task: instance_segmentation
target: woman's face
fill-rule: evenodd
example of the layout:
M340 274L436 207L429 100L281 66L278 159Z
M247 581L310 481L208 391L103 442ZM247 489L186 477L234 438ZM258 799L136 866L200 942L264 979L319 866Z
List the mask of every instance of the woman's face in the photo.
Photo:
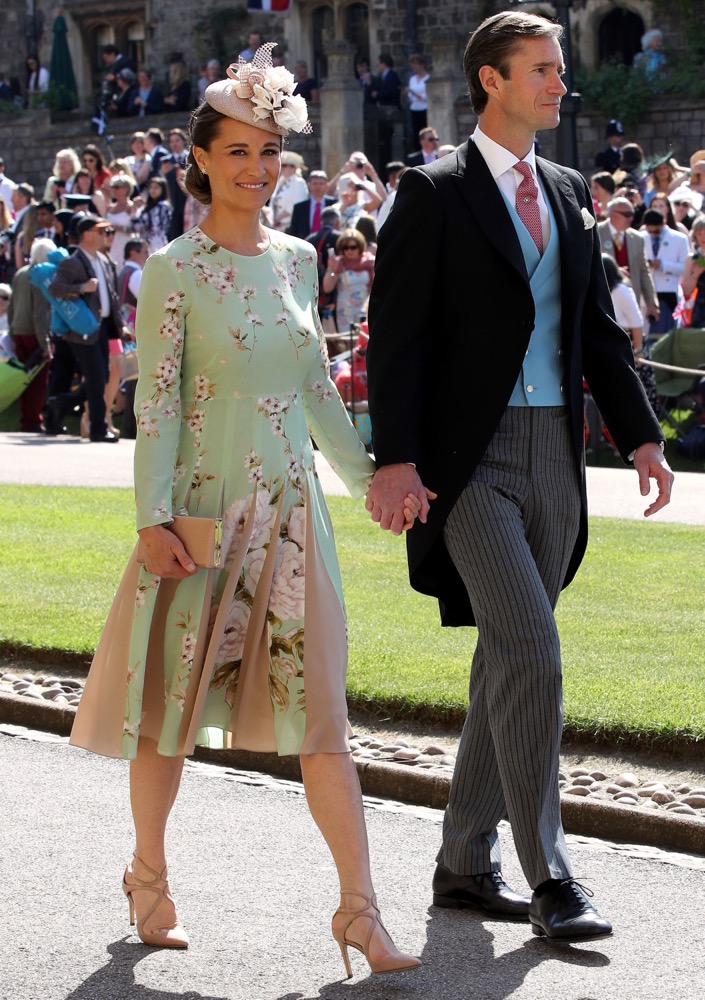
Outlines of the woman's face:
M194 154L199 167L207 172L210 183L213 208L221 207L233 211L258 213L274 192L280 171L281 139L277 135L229 118L223 118L216 136L208 150L194 146Z
M664 187L664 188L671 182L671 170L668 164L661 164L655 168L653 176L659 188Z
M84 153L81 158L82 167L93 175L97 172L97 159L92 153Z
M698 249L705 252L705 226L697 230L695 234L695 244Z
M658 212L666 219L668 218L669 210L669 206L666 199L656 197L651 200L650 207Z
M163 196L163 191L161 186L157 180L151 180L148 186L148 193L150 197L156 200L160 200Z
M350 262L358 260L361 254L361 249L358 243L351 238L349 238L341 243L341 252L344 262Z
M78 189L78 193L83 194L89 194L91 186L91 178L83 174L79 174L76 178L76 188Z
M73 163L71 159L67 157L61 157L58 162L58 174L60 178L65 181L69 179L73 172Z
M139 157L143 155L144 151L144 140L141 138L133 138L130 144L130 149L132 154Z
M138 82L140 90L145 90L149 89L151 85L149 77L147 73L143 71L139 71L137 75Z

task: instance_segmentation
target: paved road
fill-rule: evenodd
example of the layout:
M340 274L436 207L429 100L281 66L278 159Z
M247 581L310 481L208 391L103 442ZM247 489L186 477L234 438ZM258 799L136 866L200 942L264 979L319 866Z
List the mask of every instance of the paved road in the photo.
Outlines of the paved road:
M73 437L48 438L43 436L6 433L0 435L0 483L14 483L97 486L132 486L133 441L121 441L117 446L95 445ZM635 472L630 469L611 469L590 466L587 471L589 506L592 515L639 519L648 503L640 496ZM705 525L705 474L679 472L671 504L653 519L658 521ZM317 467L325 492L331 495L345 495L345 488L323 457L317 452Z
M0 999L7 1000L351 1000L697 1000L705 991L702 936L705 923L705 860L569 837L577 872L595 891L596 903L615 922L615 937L591 944L555 946L532 936L528 925L482 921L475 915L432 908L429 888L440 831L441 813L370 800L367 816L377 888L384 915L399 944L422 957L424 965L418 972L371 977L360 955L353 955L355 979L343 984L343 965L328 928L336 900L334 869L309 815L299 786L204 764L188 765L170 830L172 886L193 943L186 954L147 949L129 932L127 904L120 890L121 871L132 847L125 764L69 748L63 740L4 727L0 727L0 766L3 792L0 843L3 861L2 932L0 936ZM524 885L506 829L504 875L520 889Z

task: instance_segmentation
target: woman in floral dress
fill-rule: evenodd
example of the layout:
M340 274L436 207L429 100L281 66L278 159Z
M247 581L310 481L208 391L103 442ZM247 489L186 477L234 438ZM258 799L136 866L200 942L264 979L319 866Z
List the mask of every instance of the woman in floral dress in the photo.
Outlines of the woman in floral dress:
M94 660L72 734L72 742L94 751L131 760L130 785L137 849L123 881L142 941L161 947L187 947L188 941L168 889L164 829L178 789L184 759L196 742L299 755L310 810L331 850L340 876L341 902L332 926L350 974L347 946L363 950L374 972L416 967L420 961L397 950L380 921L373 891L359 782L347 743L345 691L346 631L340 578L330 523L315 470L310 431L355 497L361 497L374 470L332 383L317 313L317 264L315 250L306 242L263 228L259 211L276 187L283 135L309 128L304 99L291 96L296 81L283 67L272 68L269 44L250 62L230 67L227 79L208 86L205 103L193 114L186 187L211 209L203 223L149 258L142 280L136 321L140 374L136 395L138 434L135 457L137 523L144 566L131 558ZM223 570L198 570L167 524L182 507L192 515L215 516L223 506ZM408 499L407 527L419 508Z

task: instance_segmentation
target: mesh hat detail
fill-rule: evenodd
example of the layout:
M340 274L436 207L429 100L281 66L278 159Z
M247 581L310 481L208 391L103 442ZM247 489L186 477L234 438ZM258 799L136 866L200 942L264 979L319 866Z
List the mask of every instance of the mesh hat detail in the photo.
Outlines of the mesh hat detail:
M205 90L205 100L213 109L230 118L285 137L289 131L308 133L312 131L304 98L293 94L296 84L293 74L284 67L272 65L271 53L277 44L269 42L258 48L251 62L242 59L226 68L227 79L210 84Z

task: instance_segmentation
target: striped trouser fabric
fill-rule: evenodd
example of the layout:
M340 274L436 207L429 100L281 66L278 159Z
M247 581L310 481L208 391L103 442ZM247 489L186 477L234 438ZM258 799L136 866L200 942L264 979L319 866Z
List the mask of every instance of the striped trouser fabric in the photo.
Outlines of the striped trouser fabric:
M568 413L564 407L509 407L476 471L448 517L444 531L445 543L469 593L478 626L478 641L471 672L469 709L460 743L438 861L456 874L473 875L501 868L497 825L500 819L509 817L518 857L531 888L546 880L572 874L561 823L558 775L563 713L560 645L553 613L578 532L580 509L579 471L571 448Z

